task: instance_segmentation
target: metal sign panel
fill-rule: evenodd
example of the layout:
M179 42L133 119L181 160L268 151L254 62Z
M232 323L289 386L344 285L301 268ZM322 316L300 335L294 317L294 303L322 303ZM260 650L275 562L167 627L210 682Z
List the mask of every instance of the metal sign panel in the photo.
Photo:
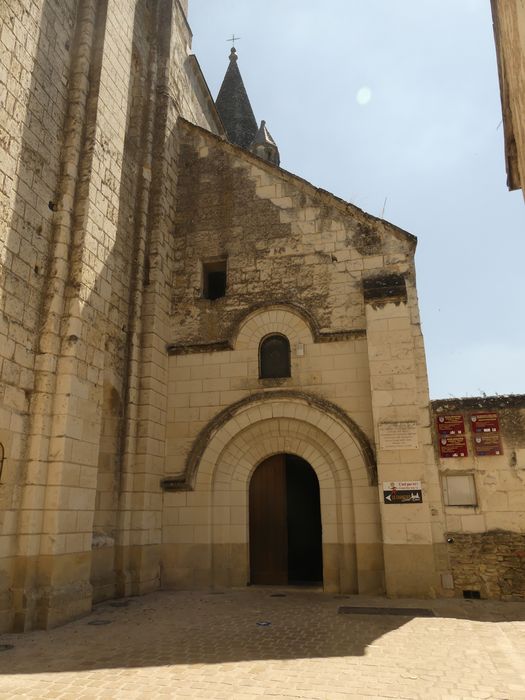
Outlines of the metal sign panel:
M503 451L499 434L483 433L474 435L474 447L476 456L495 456L503 454Z
M399 504L422 503L422 492L421 481L396 481L394 482L383 482L383 488L384 504Z
M465 426L463 414L445 414L443 415L439 415L436 420L438 433L441 435L460 435L465 433Z
M449 435L445 436L441 436L439 440L440 458L459 458L468 456L468 451L466 437L465 435Z
M498 414L495 412L478 412L480 413L471 414L470 421L471 428L473 433L499 433L499 423Z

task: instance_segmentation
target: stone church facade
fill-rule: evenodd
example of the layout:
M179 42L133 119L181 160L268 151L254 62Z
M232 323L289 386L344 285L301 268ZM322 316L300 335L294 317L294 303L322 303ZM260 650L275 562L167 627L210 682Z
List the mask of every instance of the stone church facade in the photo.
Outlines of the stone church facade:
M428 402L424 352L419 322L413 259L416 239L388 223L378 220L198 127L182 121L180 127L182 177L179 181L179 221L175 236L176 280L172 292L171 343L169 349L166 467L189 491L165 494L164 567L170 582L243 585L250 579L248 563L248 482L255 466L274 453L292 453L310 462L319 480L322 518L324 581L330 591L383 591L384 557L389 558L388 589L393 594L426 594L439 588L439 546L433 539L433 529L442 538L442 512L433 461L430 430L423 418ZM403 460L403 480L419 479L423 474L433 500L414 507L401 523L385 508L386 520L382 521L377 482L400 477L399 460ZM291 362L289 376L268 379L260 376L261 341L275 333L289 340ZM376 450L378 424L412 421L418 424L418 447L402 453ZM202 275L207 262L223 259L227 266L226 295L211 301L202 297ZM434 507L441 517L430 515Z
M166 588L213 587L307 583L331 592L417 596L462 595L453 581L453 565L469 588L461 550L450 560L451 526L470 533L445 502L429 394L414 271L415 237L279 168L279 151L264 121L258 128L233 53L217 103L212 98L191 47L186 4L173 0L122 2L88 0L16 0L2 24L1 82L8 90L0 128L2 155L0 254L0 628L21 630L50 627L88 612L94 602ZM513 405L515 462L498 461L502 474L517 473L505 511L520 509L525 492L520 470L523 454L522 405ZM504 521L505 547L522 540L525 524L518 516ZM413 490L411 503L393 503L391 490L404 482ZM520 559L510 596L522 593ZM494 517L485 528L501 527ZM479 494L486 486L476 474Z

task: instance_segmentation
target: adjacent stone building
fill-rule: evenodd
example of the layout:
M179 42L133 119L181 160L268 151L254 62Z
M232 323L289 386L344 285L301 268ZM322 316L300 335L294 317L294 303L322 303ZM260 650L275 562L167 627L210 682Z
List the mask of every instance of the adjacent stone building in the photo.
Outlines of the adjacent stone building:
M448 551L454 589L457 595L513 600L525 598L525 395L481 397L432 401L435 452L443 488Z
M1 23L0 83L7 94L0 121L2 152L0 191L0 629L47 628L87 612L96 601L158 589L306 583L334 592L419 596L459 595L475 589L486 597L522 596L519 570L510 586L484 582L464 561L468 547L481 547L478 534L498 528L502 531L491 546L512 548L524 539L521 518L493 520L494 503L481 495L488 481L476 479L483 522L454 511L442 492L444 469L436 452L436 425L430 407L414 270L415 237L279 168L280 152L264 121L258 129L233 49L217 103L212 98L191 47L186 4L175 0L113 2L93 0L15 0ZM523 481L508 481L508 506L524 497ZM516 468L505 445L505 459L496 461L502 479ZM515 431L514 449L523 449L523 433Z

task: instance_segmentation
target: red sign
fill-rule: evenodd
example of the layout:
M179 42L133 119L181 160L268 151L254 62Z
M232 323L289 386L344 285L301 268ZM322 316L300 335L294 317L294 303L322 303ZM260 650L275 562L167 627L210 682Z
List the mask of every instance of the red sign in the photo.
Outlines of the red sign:
M460 435L465 433L464 417L460 414L445 414L437 417L437 430L440 435Z
M462 435L441 436L439 440L440 454L441 458L456 458L468 456L468 451L466 439L466 436Z
M501 442L499 434L481 433L483 434L475 434L474 441L475 454L478 456L495 456L503 454Z
M499 433L499 425L498 414L494 412L482 412L480 413L472 414L470 417L471 428L473 433Z

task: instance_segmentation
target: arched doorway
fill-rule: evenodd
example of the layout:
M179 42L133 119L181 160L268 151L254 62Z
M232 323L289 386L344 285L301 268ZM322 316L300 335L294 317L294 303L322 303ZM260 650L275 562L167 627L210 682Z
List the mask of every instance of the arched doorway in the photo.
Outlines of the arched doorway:
M277 454L263 461L256 469L251 478L249 492L250 574L250 583L255 584L277 585L288 584L321 584L323 579L321 518L319 484L317 476L310 464L300 457L289 454Z

